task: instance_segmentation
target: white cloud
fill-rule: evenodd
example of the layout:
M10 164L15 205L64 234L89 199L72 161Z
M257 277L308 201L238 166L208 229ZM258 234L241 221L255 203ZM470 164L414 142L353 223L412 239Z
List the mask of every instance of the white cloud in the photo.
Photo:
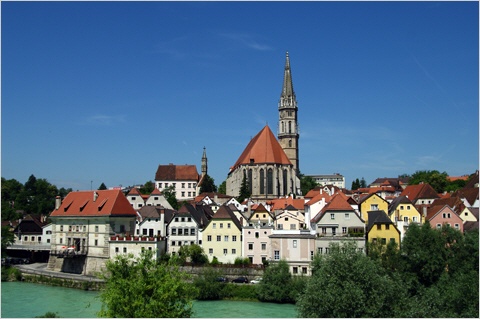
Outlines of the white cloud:
M84 124L91 125L98 125L102 126L113 125L120 123L124 123L125 121L125 115L112 115L96 114L86 118Z
M273 48L270 46L266 44L261 43L254 39L251 35L239 33L221 33L220 36L227 38L234 41L239 44L255 50L262 51L272 50Z

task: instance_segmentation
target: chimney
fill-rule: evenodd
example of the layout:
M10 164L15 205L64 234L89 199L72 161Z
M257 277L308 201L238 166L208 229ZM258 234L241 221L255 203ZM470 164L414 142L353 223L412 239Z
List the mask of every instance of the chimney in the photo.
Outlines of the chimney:
M58 210L61 205L61 198L60 196L56 196L55 203L55 210Z
M427 207L425 206L422 207L423 213L423 217L426 218L427 214Z
M94 190L93 197L93 201L95 202L98 197L98 193L95 191Z

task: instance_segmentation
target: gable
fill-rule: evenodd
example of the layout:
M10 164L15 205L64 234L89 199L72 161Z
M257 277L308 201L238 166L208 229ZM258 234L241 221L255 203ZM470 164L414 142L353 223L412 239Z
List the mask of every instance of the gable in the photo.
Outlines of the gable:
M250 141L231 169L231 173L233 171L241 165L254 164L271 164L292 165L285 152L270 129L267 125Z
M167 165L159 165L155 177L155 181L199 181L199 175L197 169L195 165L176 165L171 164Z

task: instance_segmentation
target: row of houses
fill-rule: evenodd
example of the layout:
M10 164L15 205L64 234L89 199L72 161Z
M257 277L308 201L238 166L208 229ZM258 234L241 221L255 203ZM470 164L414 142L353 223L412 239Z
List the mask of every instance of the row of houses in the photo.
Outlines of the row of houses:
M310 274L310 263L315 254L328 254L331 243L347 240L356 242L358 249L365 252L367 242L379 241L383 244L393 241L399 244L411 223L421 224L427 221L434 227L442 227L445 223L461 231L478 228L478 188L464 189L451 194L438 194L427 184L406 186L393 197L387 196L381 186L372 186L378 190L350 192L333 186L321 186L312 190L302 198L287 197L255 202L250 200L240 203L233 197L220 194L203 194L174 211L157 188L147 197L134 188L126 196L119 190L104 190L71 192L63 200L57 197L55 210L50 214L51 223L47 224L30 216L15 227L16 242L12 248L29 247L35 251L49 251L49 268L58 271L92 274L101 269L107 260L119 254L131 253L137 256L143 250L154 250L157 258L166 253L177 254L183 245L199 244L211 262L214 258L223 263L234 263L236 258L249 258L252 264L262 264L268 261L287 260L293 274Z

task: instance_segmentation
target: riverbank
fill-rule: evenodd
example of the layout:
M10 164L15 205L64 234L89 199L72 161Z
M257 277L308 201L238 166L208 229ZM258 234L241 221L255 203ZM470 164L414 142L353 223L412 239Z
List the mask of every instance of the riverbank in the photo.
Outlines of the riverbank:
M11 266L21 271L21 281L23 281L61 287L98 291L103 287L104 281L96 277L78 274L65 273L48 270L46 263L34 263L32 264L21 264Z

